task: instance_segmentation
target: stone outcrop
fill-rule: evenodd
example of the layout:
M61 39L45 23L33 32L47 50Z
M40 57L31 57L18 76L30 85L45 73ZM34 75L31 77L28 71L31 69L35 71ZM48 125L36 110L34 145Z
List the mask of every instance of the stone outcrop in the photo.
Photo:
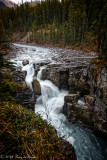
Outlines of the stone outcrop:
M81 68L80 70L71 68L69 71L69 81L68 79L69 87L69 92L70 94L65 97L65 103L63 107L63 111L64 113L67 117L70 122L75 123L80 123L84 125L88 125L89 129L91 127L96 132L101 136L102 136L105 138L107 138L107 69L104 68L96 69L95 65L90 64L89 68L85 69ZM85 103L84 105L77 104L80 97L84 97Z
M25 107L29 109L30 109L34 110L35 104L36 103L34 98L32 90L26 86L21 90L18 90L15 96L15 100L16 99L18 104L20 104Z
M35 106L35 102L34 95L31 89L27 87L27 85L25 83L26 72L24 72L18 69L14 69L12 72L12 76L15 82L16 82L22 85L22 89L18 90L16 94L14 96L18 104L22 104L21 105L30 109L34 110Z
M55 68L51 66L52 67L49 67L43 70L42 73L42 80L43 80L47 79L51 81L60 89L68 89L68 84L67 86L68 82L68 78L69 74L67 73L69 73L68 69L64 68L59 68L55 67Z
M63 109L64 114L65 114L70 122L74 123L78 123L83 124L83 122L88 125L91 125L92 127L91 122L92 122L91 119L91 113L88 106L86 104L84 105L80 105L79 106L78 101L80 97L80 95L78 94L70 94L66 96L65 97L64 101L65 101Z
M91 87L90 94L93 95L94 100L90 101L90 98L85 97L86 101L90 106L92 111L92 120L94 124L94 127L100 131L102 132L99 134L104 134L104 136L106 135L107 137L107 69L103 67L104 68L100 68L96 69L98 68L94 65L91 65L89 69L88 76L89 74L89 83Z

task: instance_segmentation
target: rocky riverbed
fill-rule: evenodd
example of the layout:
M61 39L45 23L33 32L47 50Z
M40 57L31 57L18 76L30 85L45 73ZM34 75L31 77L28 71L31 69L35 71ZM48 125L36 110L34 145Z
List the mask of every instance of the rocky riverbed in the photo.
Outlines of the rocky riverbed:
M96 67L95 65L90 63L92 60L97 58L97 53L92 52L88 53L84 53L83 51L74 50L70 49L56 48L51 48L51 50L54 50L55 54L51 57L53 62L51 64L49 60L48 60L37 62L34 61L33 63L35 70L35 75L36 77L38 71L41 66L46 66L44 70L43 68L42 75L42 80L46 80L46 79L51 81L60 89L64 89L69 91L69 93L65 98L65 102L63 108L63 112L71 123L79 123L93 129L96 132L100 135L104 136L106 139L107 133L107 71L105 68L101 68L97 76L95 77L96 72L98 72L95 68ZM12 52L8 55L7 54L7 58L14 58L19 55L20 56L20 48L18 47L13 45L12 48L13 48ZM35 77L33 81L34 93L36 99L41 93L39 84ZM28 58L23 61L23 65L27 65L29 62ZM81 98L83 99L84 103L80 104L78 103ZM35 102L36 100L34 101L32 97L30 102L31 104ZM32 47L32 51L36 51L36 49ZM28 104L26 101L22 104ZM22 99L27 99L26 96ZM22 50L21 52L23 52L23 47ZM20 97L20 94L17 95ZM17 74L18 72L14 73ZM29 94L28 97L30 97Z
M32 93L29 100L26 95L25 102L27 106L26 97L28 101L32 98L32 94L34 99L34 100L39 102L37 104L41 103L41 98L39 98L43 93L43 89L40 84L41 83L45 88L46 86L49 93L48 95L48 99L51 95L50 85L55 85L61 90L55 89L57 90L56 95L59 94L59 100L56 96L56 101L58 101L62 104L61 111L60 115L58 115L61 119L62 127L58 129L58 135L65 135L67 131L68 136L67 141L73 144L76 150L78 160L85 156L85 157L93 159L94 153L89 151L87 154L82 150L86 150L87 146L94 150L99 143L95 143L95 147L90 138L97 138L90 136L89 132L85 131L79 127L73 126L73 124L79 124L92 129L92 130L97 132L102 138L107 138L107 105L106 101L107 97L107 70L103 67L97 70L95 64L92 64L91 61L97 58L97 54L93 52L87 53L80 51L69 49L56 48L52 48L30 46L15 44L12 49L16 52L14 56L12 54L6 58L13 58L13 62L16 62L19 71L22 67L25 75L27 71L27 76L26 81L29 86ZM61 102L63 101L60 92L63 93L63 90L66 90L67 92L63 94L64 98L64 104ZM98 155L95 156L97 160L99 160L100 153L101 149ZM104 148L103 156L106 157L106 152ZM63 133L59 130L64 127ZM75 144L72 138L74 133ZM38 75L38 71L42 72L42 74ZM84 144L80 143L84 138ZM66 116L70 123L67 122L65 116ZM74 127L74 131L72 134L71 132ZM33 84L32 87L28 84ZM69 134L72 135L69 139ZM30 76L33 79L29 79ZM49 79L51 83L47 81ZM55 123L55 127L58 125ZM44 83L46 79L46 84ZM88 139L89 141L85 140ZM42 70L41 69L42 66ZM67 94L68 91L68 95Z

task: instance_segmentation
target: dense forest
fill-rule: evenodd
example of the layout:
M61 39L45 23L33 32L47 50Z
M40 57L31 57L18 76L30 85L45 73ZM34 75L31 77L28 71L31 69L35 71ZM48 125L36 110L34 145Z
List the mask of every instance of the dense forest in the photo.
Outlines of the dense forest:
M21 5L14 8L0 9L0 35L3 35L0 37L0 41L4 41L8 39L10 39L12 33L16 31L20 31L25 33L29 31L30 31L29 37L28 41L35 41L36 43L40 43L42 44L47 43L58 44L66 46L68 45L75 46L81 46L85 44L85 45L93 47L94 45L97 46L97 51L101 51L104 55L106 51L107 41L107 34L106 30L107 26L107 1L105 0L70 0L46 0L39 3L34 4L36 5L31 5L27 3Z

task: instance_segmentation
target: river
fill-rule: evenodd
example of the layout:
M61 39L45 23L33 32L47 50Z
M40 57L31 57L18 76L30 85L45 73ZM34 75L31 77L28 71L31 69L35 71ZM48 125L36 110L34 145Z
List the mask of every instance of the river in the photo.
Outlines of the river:
M47 80L41 80L42 72L43 68L47 66L46 65L42 67L41 66L40 70L37 75L37 79L39 80L41 86L41 90L42 94L38 98L35 105L35 113L41 115L43 119L46 119L57 131L58 136L62 137L72 144L74 146L77 157L77 160L106 160L107 158L107 143L97 137L88 129L82 127L82 126L78 125L70 124L64 115L61 111L64 103L64 96L68 94L68 91L63 90L59 90L57 86L54 85L51 81ZM11 59L12 62L15 62L17 67L21 67L23 71L27 71L27 75L25 80L28 86L32 89L32 81L34 73L34 69L33 64L35 63L45 62L53 64L57 64L61 62L55 60L56 58L57 60L59 56L67 50L63 49L65 50L58 48L50 48L35 46L17 44L13 44L18 48L18 53L16 57ZM25 66L21 65L23 60L29 60L29 64Z

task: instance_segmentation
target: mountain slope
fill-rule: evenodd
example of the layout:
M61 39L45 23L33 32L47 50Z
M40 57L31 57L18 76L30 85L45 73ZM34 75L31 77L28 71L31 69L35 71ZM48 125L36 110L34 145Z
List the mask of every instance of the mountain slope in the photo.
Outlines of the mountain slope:
M13 7L16 5L16 4L9 0L0 0L0 8Z

